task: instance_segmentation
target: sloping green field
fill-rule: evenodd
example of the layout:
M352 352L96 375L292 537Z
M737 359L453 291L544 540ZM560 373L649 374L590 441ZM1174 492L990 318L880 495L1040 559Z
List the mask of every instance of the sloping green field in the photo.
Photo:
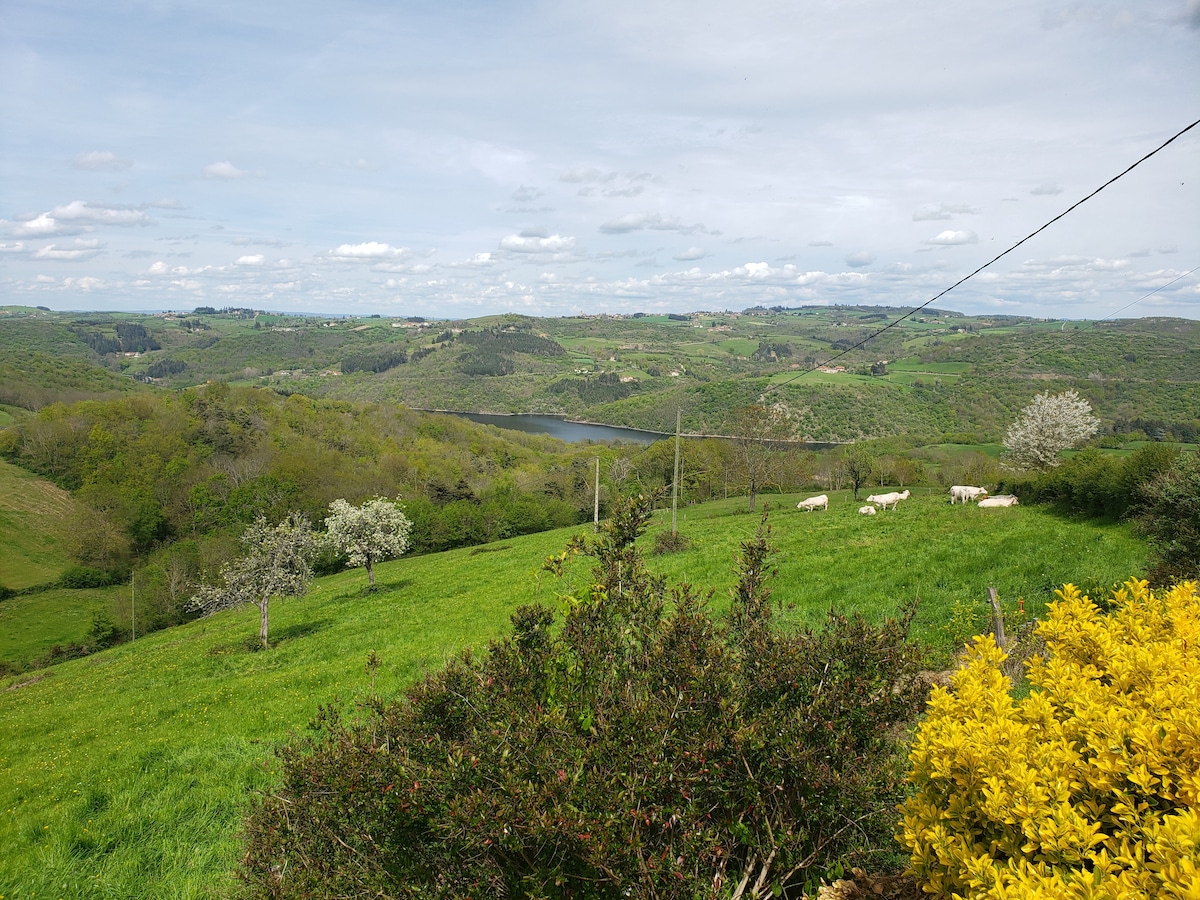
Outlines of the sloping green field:
M0 459L0 585L15 589L54 581L66 566L66 557L59 547L58 526L74 506L70 494L49 482Z
M0 681L0 893L4 899L36 897L205 897L230 893L239 850L235 832L251 792L274 782L272 747L305 724L324 702L349 707L369 689L364 660L372 649L383 659L375 687L386 697L467 644L479 647L502 632L516 605L537 600L553 604L562 584L535 574L544 556L562 549L571 531L560 531L385 564L377 569L381 590L366 595L362 570L320 579L305 598L272 605L272 649L254 653L258 610L244 609L155 634L87 658ZM916 494L897 510L863 518L846 492L834 492L829 512L800 513L794 497L764 498L779 510L771 516L779 573L774 596L789 606L783 620L818 622L830 606L878 618L919 593L918 633L942 647L931 659L944 662L953 639L943 627L952 616L983 619L986 587L994 584L1010 609L1020 596L1035 613L1062 581L1104 586L1142 570L1146 548L1126 527L1067 521L1035 508L986 510L949 505L944 495ZM674 577L717 588L713 606L723 610L732 581L733 552L758 523L740 499L681 510L680 529L696 543L688 553L651 559L652 566ZM587 578L589 563L580 559L570 570L575 582ZM669 515L660 513L652 531L669 527Z

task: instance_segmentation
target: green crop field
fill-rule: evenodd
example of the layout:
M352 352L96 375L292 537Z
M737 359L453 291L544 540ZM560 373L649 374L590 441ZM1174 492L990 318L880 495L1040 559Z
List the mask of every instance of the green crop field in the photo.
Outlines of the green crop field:
M588 577L588 561L574 561L566 584L536 574L544 557L563 548L572 528L484 546L400 560L378 567L380 590L368 595L361 569L318 580L304 598L272 604L272 649L254 653L258 610L246 608L157 633L98 654L0 681L0 896L7 900L41 897L205 897L230 893L239 852L236 829L253 791L270 787L275 777L273 747L306 724L324 703L350 708L370 690L364 663L371 650L383 659L374 689L390 695L466 645L480 647L503 630L517 604L536 601L557 605L556 594ZM932 643L930 665L943 665L972 625L983 625L986 587L997 586L1007 611L1014 612L1019 600L1036 616L1064 580L1095 590L1142 571L1146 546L1126 527L1059 518L1044 509L951 507L943 493L918 492L896 510L864 518L847 492L833 492L828 512L802 513L795 509L796 496L759 496L774 509L770 517L778 576L772 583L785 626L819 622L829 607L878 619L918 595L917 635ZM758 520L739 499L681 509L679 529L694 542L689 552L650 559L652 568L715 590L714 609L725 608L736 546L753 534ZM644 543L670 524L669 512L659 512Z

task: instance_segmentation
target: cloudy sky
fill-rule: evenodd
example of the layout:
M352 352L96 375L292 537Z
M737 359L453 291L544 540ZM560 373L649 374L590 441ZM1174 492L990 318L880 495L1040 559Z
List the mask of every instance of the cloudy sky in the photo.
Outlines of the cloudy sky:
M74 309L186 309L206 305L342 314L470 316L503 311L537 314L741 309L756 304L919 304L1022 238L1200 116L1200 0L956 0L556 0L452 0L316 3L305 0L0 0L0 302ZM1077 318L1115 314L1199 316L1200 264L1200 132L1199 126L1048 230L936 304L966 312Z

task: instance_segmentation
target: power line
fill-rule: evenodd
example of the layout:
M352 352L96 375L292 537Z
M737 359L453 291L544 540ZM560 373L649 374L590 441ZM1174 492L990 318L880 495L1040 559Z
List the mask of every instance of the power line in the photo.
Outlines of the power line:
M767 391L783 386L833 362L851 352L864 346L871 340L902 322L933 303L1010 253L1061 219L1142 164L1186 133L1200 124L1200 119L1197 119L1075 203L1014 244L917 307L855 344L839 352L822 363L818 363L785 380L767 387Z

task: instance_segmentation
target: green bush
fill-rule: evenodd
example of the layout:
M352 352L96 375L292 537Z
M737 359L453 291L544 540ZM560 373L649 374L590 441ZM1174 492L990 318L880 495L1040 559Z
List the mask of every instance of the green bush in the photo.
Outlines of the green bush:
M1190 453L1178 456L1173 465L1142 485L1139 492L1142 509L1139 524L1151 544L1153 559L1149 577L1154 584L1165 585L1186 579L1200 579L1200 454Z
M626 505L597 537L576 537L565 553L547 560L545 570L570 578L572 554L594 555L598 563L578 588L563 595L564 619L542 606L523 606L514 613L512 634L477 655L466 652L392 702L369 698L356 722L324 709L312 735L281 750L282 784L256 802L245 828L247 847L241 871L248 896L274 898L323 896L605 898L684 898L728 896L740 884L760 898L799 897L828 863L859 861L891 844L891 812L900 798L898 726L914 717L919 702L918 653L906 638L908 618L879 627L832 615L823 631L784 631L772 624L774 605L765 584L770 552L764 530L744 544L730 614L721 620L710 614L705 596L684 585L671 589L646 569L634 542L650 514L649 502Z
M59 577L58 582L61 587L76 589L97 588L109 586L120 582L120 578L116 573L82 565L76 565L67 568Z

